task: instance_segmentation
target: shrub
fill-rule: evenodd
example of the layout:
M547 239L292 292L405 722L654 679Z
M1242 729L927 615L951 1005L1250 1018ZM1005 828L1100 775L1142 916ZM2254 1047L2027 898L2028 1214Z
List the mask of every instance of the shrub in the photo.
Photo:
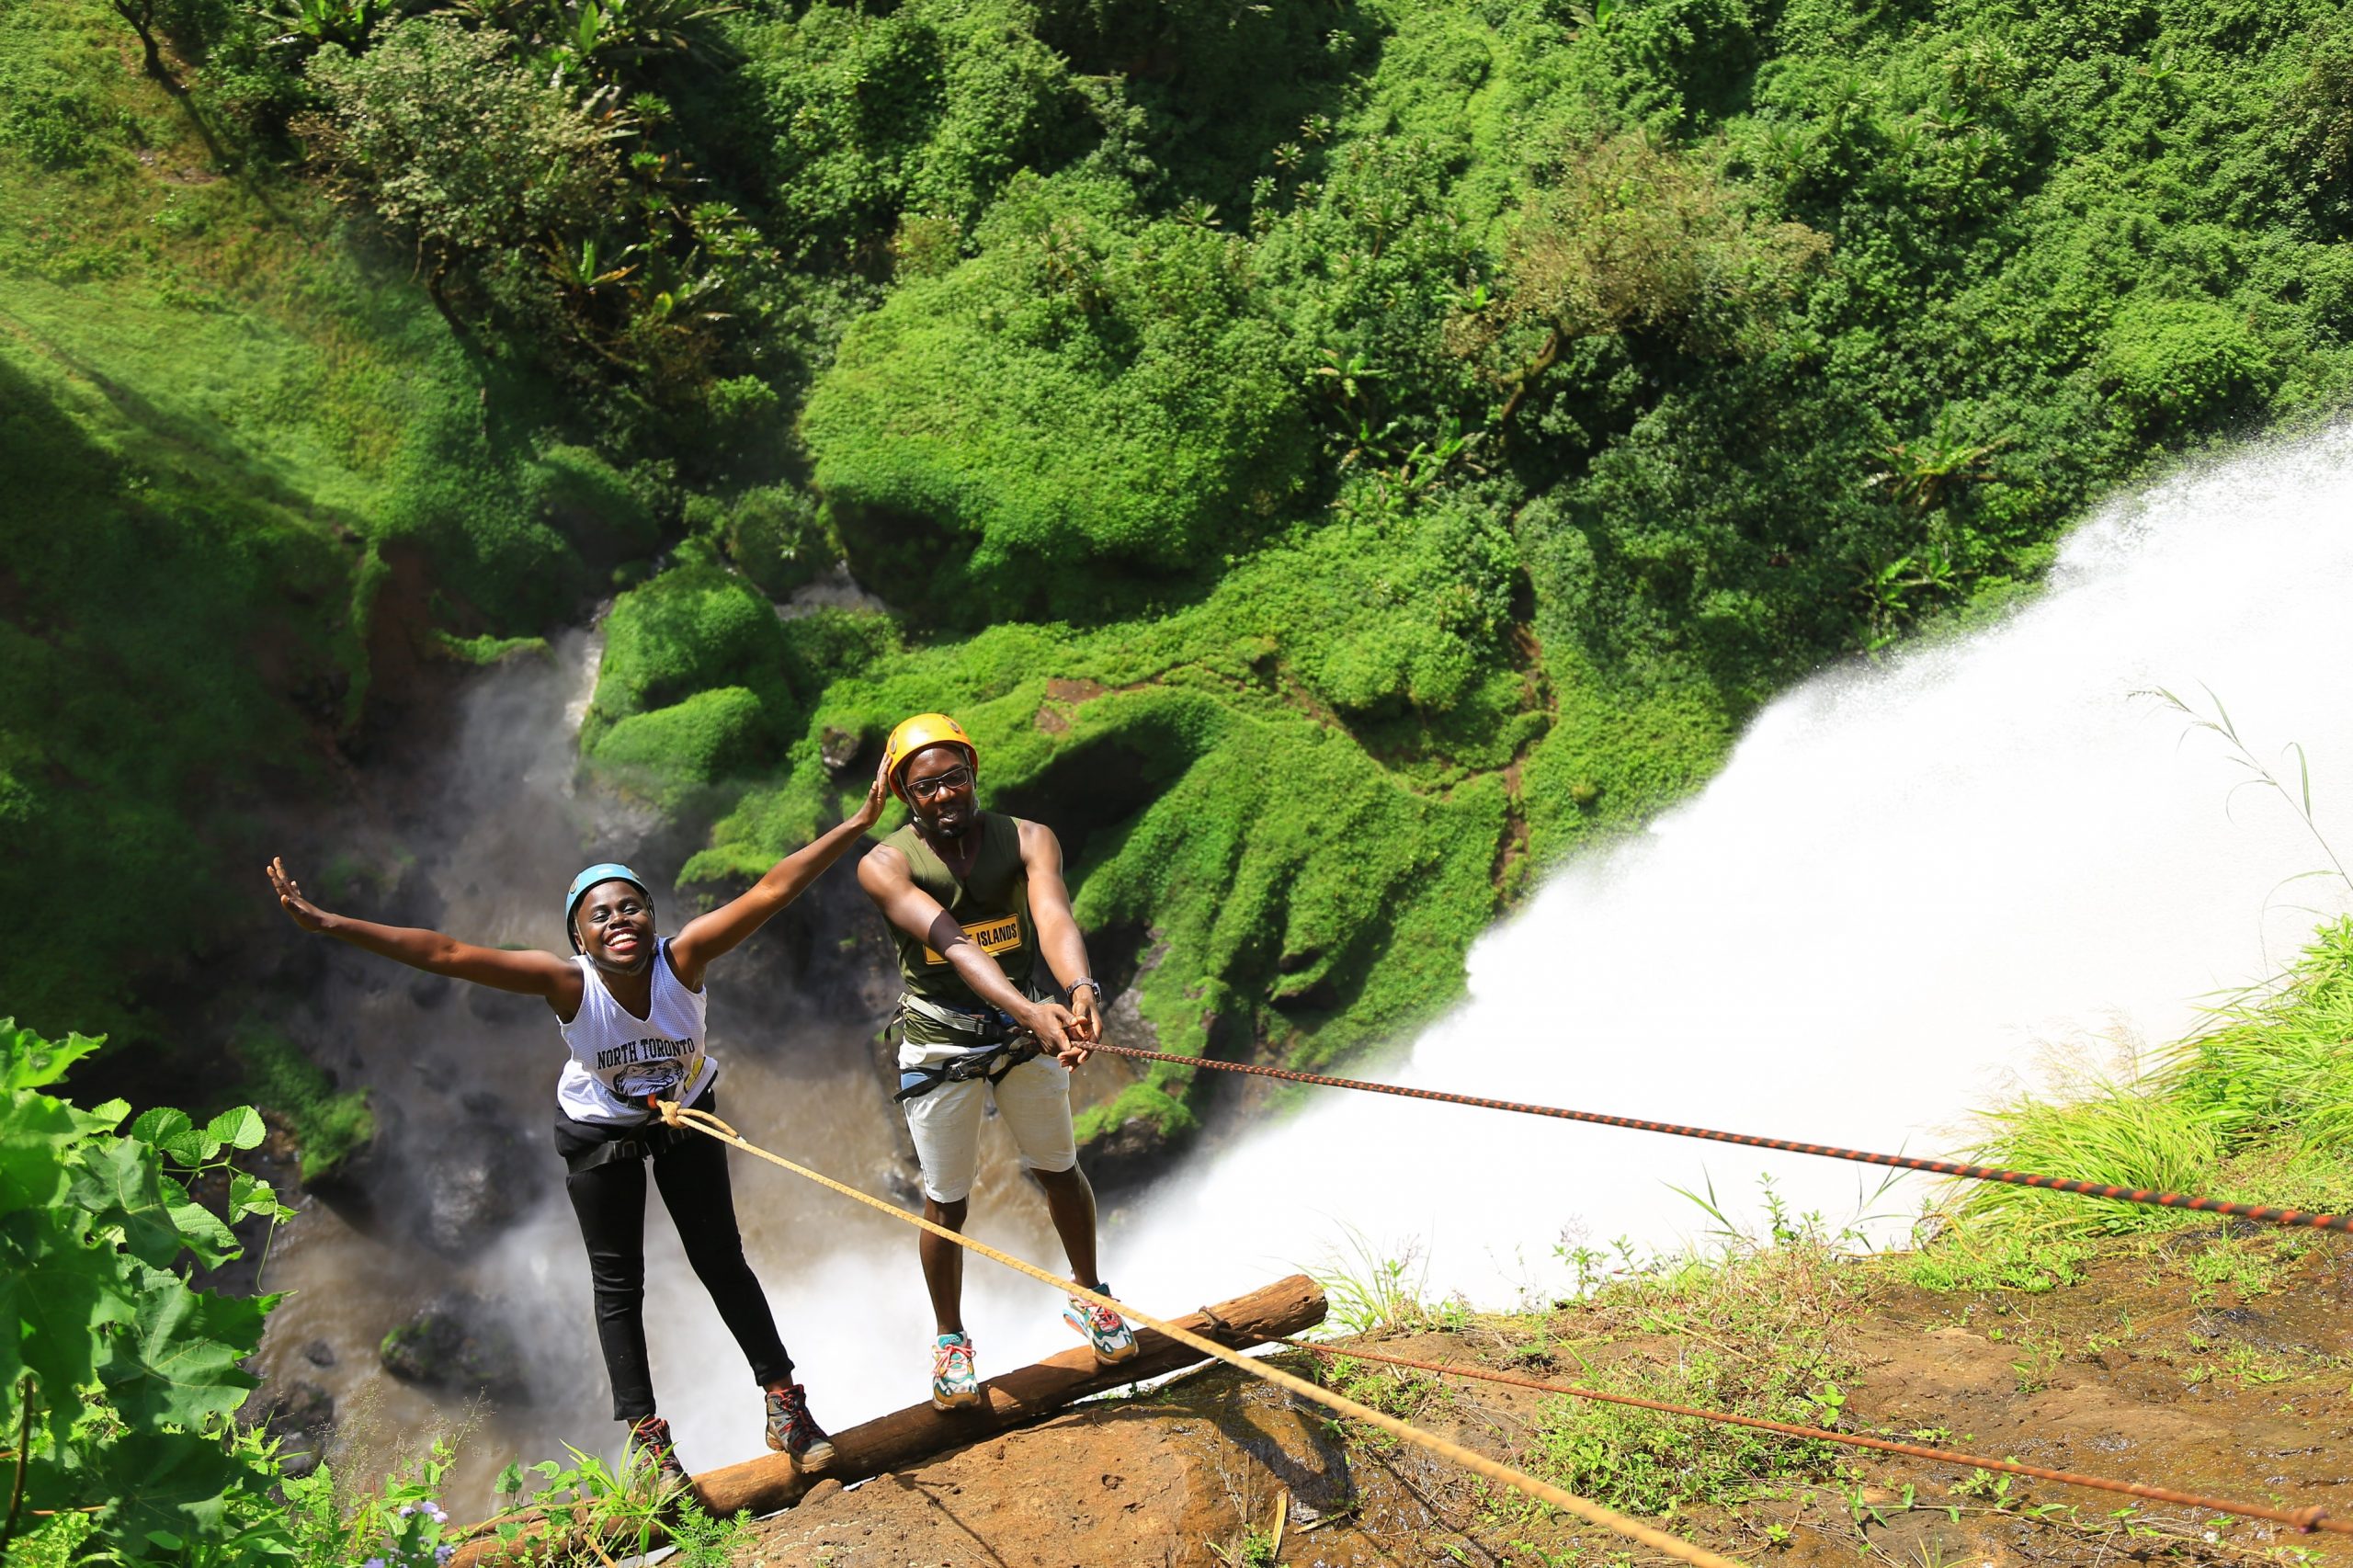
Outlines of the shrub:
M2249 327L2245 312L2208 300L2176 299L2130 301L2118 313L2109 334L2103 369L2123 412L2143 429L2154 433L2177 432L2198 425L2268 389L2273 371L2269 353Z
M780 483L746 491L728 501L699 496L688 504L687 521L691 531L712 541L743 574L772 598L782 599L839 562L842 551L808 492L790 484Z
M782 681L784 642L774 608L746 580L707 562L680 565L618 599L605 624L606 647L597 685L582 731L582 749L593 755L608 729L633 715L663 709L713 687L742 687L756 692L776 692Z
M1251 310L1247 245L1213 230L1141 216L1125 192L1098 180L1022 177L1010 186L975 237L980 254L944 277L908 281L845 335L835 367L812 391L802 427L815 461L814 478L864 578L959 625L1014 614L1102 613L1108 595L1102 570L1183 572L1247 541L1300 483L1307 455L1298 375L1280 332Z
M676 803L689 789L747 777L773 756L772 724L758 695L738 686L704 689L671 706L630 715L611 726L596 744L592 756L600 769L666 803Z
M735 34L767 138L766 180L798 251L819 246L841 257L892 233L902 210L969 222L1012 173L1059 145L1074 148L1084 125L1083 104L1062 61L1029 30L1029 6L1003 0L961 4L916 0L883 12L829 5L808 6L791 22L745 25Z
M382 33L364 54L335 46L322 50L310 70L325 100L324 119L313 124L318 152L347 177L360 182L373 209L396 233L446 257L478 252L527 253L551 237L579 231L592 222L620 177L613 130L581 108L567 90L528 73L496 29L470 30L452 16L413 17Z

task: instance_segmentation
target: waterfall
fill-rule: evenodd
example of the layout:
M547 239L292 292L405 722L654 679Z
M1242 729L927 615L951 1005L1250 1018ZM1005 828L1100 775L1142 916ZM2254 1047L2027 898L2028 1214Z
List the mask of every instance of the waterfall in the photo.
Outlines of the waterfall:
M2307 749L2319 827L2352 823L2353 433L2341 429L2192 472L2107 507L2064 540L2045 593L1995 626L1817 676L1760 711L1716 780L1630 843L1569 861L1470 955L1468 997L1380 1074L1406 1084L1867 1149L1945 1154L1964 1136L1967 1113L2034 1075L2048 1047L2162 1044L2195 1026L2199 999L2276 973L2320 915L2347 907L2342 881L2288 880L2327 860L2286 802L2231 761L2222 742L2140 692L2166 687L2211 713L2211 687L2257 756L2298 787L2291 739ZM1557 1244L1676 1248L1720 1223L1674 1188L1715 1193L1728 1215L1756 1221L1766 1178L1793 1209L1900 1239L1928 1189L1918 1176L1879 1193L1880 1172L1847 1163L1313 1088L1309 1108L1165 1187L1111 1249L1112 1275L1139 1304L1175 1311L1331 1255L1417 1256L1429 1291L1495 1308L1563 1285Z

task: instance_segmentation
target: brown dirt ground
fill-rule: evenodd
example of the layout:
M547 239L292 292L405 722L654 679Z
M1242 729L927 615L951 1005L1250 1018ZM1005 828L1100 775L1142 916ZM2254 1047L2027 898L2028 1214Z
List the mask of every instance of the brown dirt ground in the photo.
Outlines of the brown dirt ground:
M2319 1503L2353 1517L2351 1248L2339 1236L2294 1241L2211 1228L2104 1253L2078 1283L2045 1292L1923 1290L1876 1267L1844 1346L1860 1373L1847 1387L1845 1426L1985 1454L2293 1508ZM848 1490L822 1485L793 1510L759 1526L745 1568L1118 1568L1278 1562L1296 1568L1457 1563L1518 1568L1665 1561L1590 1527L1574 1528L1419 1450L1335 1423L1280 1391L1217 1367L1139 1398L1101 1402ZM2297 1562L2353 1566L2353 1536L2312 1534L2020 1478L1998 1494L1959 1469L1857 1449L1838 1473L1775 1482L1654 1523L1746 1562L1820 1568L1872 1561L1924 1568ZM1567 1381L1576 1370L1530 1355L1540 1328L1553 1346L1603 1346L1588 1361L1673 1354L1669 1342L1636 1335L1578 1338L1580 1307L1540 1319L1474 1319L1456 1332L1391 1335L1381 1349L1432 1361L1468 1360ZM1533 1425L1550 1395L1453 1380L1442 1395L1415 1394L1418 1424L1508 1461L1526 1461ZM1279 1512L1284 1520L1279 1552L1267 1553ZM1316 1358L1298 1354L1287 1362L1310 1376Z

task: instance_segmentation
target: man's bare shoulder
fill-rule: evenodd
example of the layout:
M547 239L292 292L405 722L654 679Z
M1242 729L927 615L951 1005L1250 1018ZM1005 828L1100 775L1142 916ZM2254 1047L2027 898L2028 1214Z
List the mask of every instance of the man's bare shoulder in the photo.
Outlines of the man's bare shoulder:
M903 851L886 841L872 847L858 860L857 874L861 885L870 887L893 881L906 881L910 872L909 863Z
M1019 846L1025 859L1041 851L1049 851L1059 856L1060 850L1059 839L1049 826L1029 819L1010 817L1017 830Z

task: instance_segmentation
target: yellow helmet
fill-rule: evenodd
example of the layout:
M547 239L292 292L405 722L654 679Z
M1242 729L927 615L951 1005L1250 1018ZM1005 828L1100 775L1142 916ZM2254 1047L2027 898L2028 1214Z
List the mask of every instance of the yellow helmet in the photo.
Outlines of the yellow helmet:
M978 768L978 749L964 730L951 716L931 711L905 719L892 730L886 744L885 775L894 790L899 790L899 773L906 760L916 752L935 744L950 744L962 747L976 776Z

